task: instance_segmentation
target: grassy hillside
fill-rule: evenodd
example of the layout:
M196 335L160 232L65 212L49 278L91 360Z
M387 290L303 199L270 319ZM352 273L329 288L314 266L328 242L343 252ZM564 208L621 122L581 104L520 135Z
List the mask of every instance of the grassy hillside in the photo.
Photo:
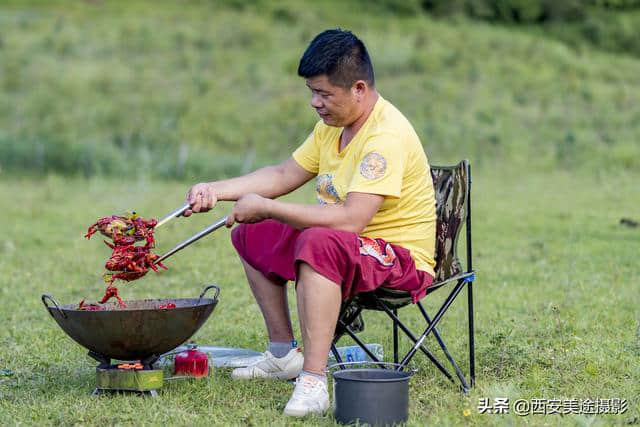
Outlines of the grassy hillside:
M434 20L426 15L391 14L385 7L369 7L364 15L359 3L323 2L319 5L291 0L277 3L211 2L121 2L117 1L65 2L8 1L0 7L0 173L37 173L143 175L192 180L226 176L286 157L302 141L318 118L308 106L309 95L296 71L298 59L310 39L323 28L339 26L353 30L365 40L373 56L379 90L411 119L434 163L448 163L466 156L480 168L505 163L516 169L593 168L640 170L640 91L640 60L598 52L572 50L566 45L546 38L458 18L447 22Z

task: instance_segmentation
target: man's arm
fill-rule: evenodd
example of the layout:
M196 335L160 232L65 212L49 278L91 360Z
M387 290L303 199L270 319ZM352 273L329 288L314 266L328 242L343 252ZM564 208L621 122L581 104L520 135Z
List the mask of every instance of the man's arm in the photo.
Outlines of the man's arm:
M315 176L297 164L298 163L291 157L277 165L264 167L246 175L239 177L210 183L215 190L218 196L218 200L234 201L238 199L242 196L249 193L255 193L270 199L278 197L287 194L301 186L307 182Z
M359 233L367 226L384 201L384 196L376 194L353 192L348 194L344 204L332 205L305 205L288 203L264 198L256 194L249 194L238 200L227 220L227 226L231 226L234 222L247 223L259 222L265 219L272 218L300 229L317 226Z
M287 194L303 185L315 176L300 166L292 157L277 165L268 166L239 177L213 182L196 184L188 191L187 200L192 207L184 214L188 217L192 212L202 212L210 210L218 200L234 201L249 193L255 193L263 197L271 199Z

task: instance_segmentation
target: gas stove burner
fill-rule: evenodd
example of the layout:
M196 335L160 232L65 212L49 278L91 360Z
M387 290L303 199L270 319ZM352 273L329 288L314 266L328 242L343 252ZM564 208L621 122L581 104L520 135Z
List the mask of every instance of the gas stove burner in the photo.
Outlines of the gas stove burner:
M110 369L96 368L96 388L91 395L97 395L105 393L122 392L136 393L156 397L158 391L163 385L164 377L163 370L159 369L143 370L145 369L120 369L116 367Z
M134 363L128 363L118 364L116 368L121 369L129 370L131 369L136 370L140 370L144 368L144 367L145 366L138 362Z
M159 358L159 356L153 355L141 360L124 362L116 364L111 364L111 358L95 352L89 350L88 355L89 356L100 363L97 368L103 369L107 369L140 370L154 370L153 365Z
M164 373L162 369L154 369L152 365L157 359L157 357L151 357L141 361L135 361L111 364L109 358L89 351L89 355L100 363L96 368L96 388L91 395L97 395L105 393L122 392L129 392L156 397L158 389L162 388L164 379Z

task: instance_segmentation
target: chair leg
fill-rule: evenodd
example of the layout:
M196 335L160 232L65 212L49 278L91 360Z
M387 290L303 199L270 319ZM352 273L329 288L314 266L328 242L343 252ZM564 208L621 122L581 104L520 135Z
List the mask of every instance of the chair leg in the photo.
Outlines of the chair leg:
M396 320L394 320L393 323L393 339L394 363L396 363L397 364L399 359L398 354L399 349L398 348L398 324ZM393 314L398 318L397 309L394 309Z
M454 288L436 314L432 322L428 326L418 340L416 340L414 345L400 363L401 366L406 366L413 357L418 349L421 348L422 344L428 335L435 327L460 292L465 283L462 279ZM465 393L468 389L468 385L465 380L462 387L466 387ZM390 314L390 310L387 309L387 314Z
M414 345L400 363L399 369L405 368L417 351L421 350L429 359L450 381L455 382L452 376L427 348L423 344L427 336L432 332L445 355L453 367L465 394L470 388L469 384L455 360L448 350L436 326L462 289L465 284L469 285L468 289L470 364L470 374L471 386L473 386L475 381L474 341L473 326L473 308L471 282L460 280L456 285L436 314L432 321L420 301L417 304L428 326L419 339L399 320L397 309L391 310L379 300L378 305L393 320L393 341L394 363L398 364L399 356L399 344L398 329L400 329L413 341ZM361 308L353 313L348 319L338 321L334 338L332 342L331 350L338 363L343 363L336 347L337 341L346 334L352 338L374 362L381 362L366 346L349 327L349 322L353 321L361 312ZM345 369L342 365L339 369ZM379 367L385 368L384 364Z
M475 383L475 351L474 328L474 314L473 301L472 286L472 282L467 282L468 304L468 314L469 336L469 361L470 377L471 387L474 387Z
M350 315L347 319L343 319L342 322L339 321L336 326L335 335L339 337L345 334L344 330L343 325L349 325L359 316L364 309L360 307ZM341 311L339 315L338 319L342 319L343 315L343 311ZM336 339L334 342L338 341ZM346 305L344 308L346 309Z
M345 321L339 320L336 325L336 329L334 335L331 346L331 350L335 358L338 365L339 369L345 369L347 368L343 365L343 361L337 350L336 343L345 335L347 327L351 322L355 320L358 315L362 312L363 308L359 308ZM341 319L344 311L347 307L347 305L344 305L340 313L338 318Z
M428 325L428 326L415 344L421 344L441 319L444 314L460 291L462 287L462 283L458 283L438 311L432 323ZM417 350L417 346L415 345L405 357L401 363L402 364L408 363L408 362L413 356Z
M333 339L331 350L338 363L344 363L338 353L336 345L340 338L346 334L352 338L374 362L380 362L376 356L367 348L365 343L350 329L347 322L354 320L363 309L359 309L345 322L339 319L336 326L336 333ZM388 314L392 313L391 317L394 323L394 363L398 363L398 326L416 343L417 339L407 327L402 324L396 314L398 310L390 311L384 304L378 303ZM444 367L427 348L421 345L421 350L438 369L452 382L454 382L452 375ZM339 369L345 369L345 366L340 366ZM378 365L383 368L387 367L384 365Z
M444 367L435 357L422 343L418 344L418 340L412 332L395 316L391 310L387 308L384 304L380 304L380 307L385 311L388 316L394 320L402 331L414 342L414 346L412 350L420 349L429 359L451 382L455 382L451 374ZM400 362L401 367L400 369L407 365Z
M336 362L339 366L340 369L344 369L344 367L339 365L343 363L343 361L339 353L335 344L336 343L332 343L331 346L331 351L334 356L336 360Z
M469 389L469 385L460 368L454 359L451 355L443 341L439 332L435 326L432 331L434 335L445 355L453 367L465 391ZM422 304L418 300L417 304L420 310L428 325L430 325L432 322Z

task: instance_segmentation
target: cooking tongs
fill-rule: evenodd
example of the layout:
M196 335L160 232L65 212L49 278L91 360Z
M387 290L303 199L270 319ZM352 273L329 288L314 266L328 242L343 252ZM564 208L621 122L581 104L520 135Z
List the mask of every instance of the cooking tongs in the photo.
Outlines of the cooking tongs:
M181 216L181 215L191 206L187 203L183 205L183 206L176 210L172 212L158 222L155 226L156 229L169 221L174 218Z
M177 245L154 261L154 265L164 260L179 251L223 226L227 222L227 217L225 216L201 231ZM172 219L181 215L191 206L186 204L168 215L157 223L155 227L156 228Z

